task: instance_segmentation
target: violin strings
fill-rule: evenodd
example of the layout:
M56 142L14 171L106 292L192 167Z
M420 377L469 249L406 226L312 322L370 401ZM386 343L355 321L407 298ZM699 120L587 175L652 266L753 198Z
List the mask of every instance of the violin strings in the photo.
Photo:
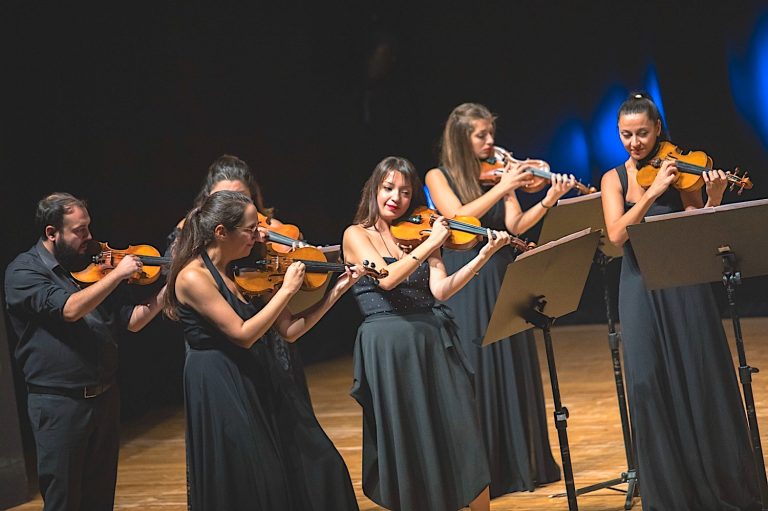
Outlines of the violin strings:
M308 272L343 272L346 270L347 266L343 264L301 259L296 259L288 257L283 257L276 260L278 267L280 259L293 262L301 262L305 264L306 270ZM256 265L268 266L268 261L264 260L259 260Z
M695 165L684 162L678 160L675 164L679 170L688 173L697 175L701 175L705 171L709 170L708 168Z
M703 172L711 170L711 169L684 162L678 160L676 163L677 168L682 171L686 173L697 175L702 175ZM742 179L737 175L735 175L729 171L730 172L726 172L726 180L730 182L742 186Z
M289 246L291 246L298 241L289 237L273 231L268 231L268 237L269 241L276 242Z
M171 259L167 257L159 256L136 254L132 254L137 256L143 264L151 266L159 266L166 265L171 263ZM131 253L125 251L104 251L93 257L99 260L111 259L116 256L121 258Z
M454 220L448 220L449 225L456 230L462 230L471 234L486 235L487 233L486 229L463 222Z

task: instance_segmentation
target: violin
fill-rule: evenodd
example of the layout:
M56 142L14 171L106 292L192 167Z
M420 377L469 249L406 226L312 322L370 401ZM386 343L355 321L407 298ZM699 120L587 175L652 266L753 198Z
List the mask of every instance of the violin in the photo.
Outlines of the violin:
M289 224L285 224L278 226L271 225L268 217L258 212L258 224L267 229L267 239L268 247L274 251L280 253L286 253L290 252L297 246L301 247L308 245L302 239L302 234L297 226Z
M644 160L638 162L637 182L644 188L649 188L655 179L664 160L673 160L679 171L676 179L672 186L681 191L698 191L704 184L702 173L713 169L713 160L704 151L686 151L667 141L660 141L657 150ZM738 188L737 194L741 195L744 189L753 189L753 184L746 171L740 177L738 167L731 171L726 171L726 179L730 184L729 191Z
M390 231L398 244L411 250L428 238L431 232L431 226L438 217L437 212L425 207L419 207L409 216L402 219L390 227ZM451 234L444 246L456 250L465 250L470 249L478 243L481 237L487 237L488 233L486 228L480 226L478 218L467 216L458 216L448 220L448 224ZM510 243L520 253L536 246L519 238L513 236Z
M531 185L521 188L524 192L533 193L540 191L551 183L552 174L548 163L542 160L534 159L519 160L514 158L509 152L498 146L494 146L494 156L481 161L480 180L482 184L489 185L498 183L504 171L507 162L518 163L524 165L524 170L533 174L534 180ZM579 194L586 195L597 191L595 187L589 186L577 181L574 187Z
M313 247L295 248L290 254L269 253L265 258L256 262L254 267L239 267L234 269L234 280L241 291L247 295L253 295L275 291L279 288L283 281L286 271L291 264L298 261L304 263L305 267L304 281L301 288L304 292L316 289L325 284L330 273L342 273L352 265L340 263L331 263L327 261L323 252ZM389 272L385 269L375 270L375 264L364 261L364 274L378 280L387 276Z
M96 242L99 251L91 256L91 263L84 270L70 273L79 282L85 284L91 284L101 279L115 267L127 255L136 255L143 264L143 269L128 279L129 283L144 285L151 284L159 278L162 266L170 265L171 259L167 257L162 257L157 249L149 245L144 244L138 245L130 245L124 250L113 249L105 242Z

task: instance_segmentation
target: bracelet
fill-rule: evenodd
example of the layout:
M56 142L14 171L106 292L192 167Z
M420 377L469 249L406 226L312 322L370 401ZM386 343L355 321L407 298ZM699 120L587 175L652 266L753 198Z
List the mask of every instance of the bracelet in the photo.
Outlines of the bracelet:
M540 204L543 208L547 210L551 209L556 206L554 205L550 206L546 206L543 202L543 198L540 202Z

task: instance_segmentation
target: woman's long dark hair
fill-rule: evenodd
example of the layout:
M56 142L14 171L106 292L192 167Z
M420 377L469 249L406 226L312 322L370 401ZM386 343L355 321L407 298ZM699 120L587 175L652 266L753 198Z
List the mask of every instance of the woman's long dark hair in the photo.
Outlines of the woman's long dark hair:
M175 285L178 274L187 264L202 253L215 239L215 228L221 224L227 231L232 231L241 224L247 206L253 203L251 199L241 192L221 191L208 196L201 205L192 209L185 219L185 225L181 232L171 265L164 301L164 312L170 319L178 320L177 308L180 304L175 291Z
M440 164L449 174L455 186L458 197L463 204L470 202L481 196L483 192L479 182L480 168L480 163L472 147L471 136L475 128L473 123L478 120L485 120L489 122L494 130L496 117L485 106L475 103L464 103L453 110L447 119L442 136Z
M409 215L418 206L426 204L422 183L412 163L405 158L394 156L384 158L378 163L371 175L364 185L356 214L353 222L368 227L373 226L379 217L377 198L379 188L388 174L393 171L400 172L405 177L406 181L412 188L412 194L410 206L403 216Z

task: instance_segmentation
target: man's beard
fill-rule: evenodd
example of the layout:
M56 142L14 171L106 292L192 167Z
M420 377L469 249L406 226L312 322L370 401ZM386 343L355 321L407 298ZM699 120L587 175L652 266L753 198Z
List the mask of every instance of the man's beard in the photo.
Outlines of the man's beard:
M84 270L92 261L92 256L98 252L98 243L96 243L95 250L90 242L86 251L82 254L79 253L79 249L62 241L53 244L53 255L62 267L67 271L72 272L76 272Z

